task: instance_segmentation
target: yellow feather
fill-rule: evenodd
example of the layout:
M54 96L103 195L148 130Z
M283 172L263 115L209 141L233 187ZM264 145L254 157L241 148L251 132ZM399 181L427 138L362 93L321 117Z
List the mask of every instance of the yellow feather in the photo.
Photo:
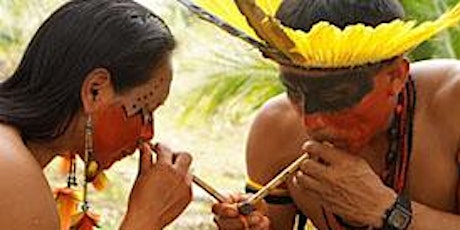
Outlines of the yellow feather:
M269 16L275 16L277 11L280 6L282 2L282 0L256 0L256 4Z
M433 22L429 21L416 26L414 21L402 21L398 19L388 23L383 23L375 28L361 24L351 25L342 30L326 22L320 22L314 25L308 33L282 26L282 28L290 39L295 42L295 50L302 54L305 58L305 62L300 63L293 61L296 64L308 68L314 67L321 68L338 68L362 65L381 61L404 54L443 30L456 24L460 19L460 2L454 8L443 15L437 20Z
M96 176L92 182L92 183L94 187L97 191L101 191L105 189L107 186L109 182L109 180L105 173L103 171Z
M61 229L64 230L68 230L71 224L71 216L77 212L78 204L82 199L82 195L80 192L76 191L71 188L62 188L54 190L54 194L60 219Z
M404 21L397 19L388 23L383 23L375 28L361 24L351 25L342 30L327 22L320 22L314 25L308 33L283 26L274 16L280 5L282 0L194 0L197 4L209 12L214 14L238 29L243 31L257 40L265 42L287 56L293 64L308 68L340 68L364 65L378 62L402 55L429 39L441 31L458 23L460 19L460 3L434 21L427 21L416 26L415 21Z
M239 11L237 7L233 2L233 0L195 0L194 3L216 16L222 20L228 23L232 26L244 32L250 36L255 39L260 40L251 27L249 26L244 17Z
M247 22L245 18L238 9L233 0L195 0L194 3L216 16L228 23L234 27L244 32L253 38L259 40L261 40L256 34L252 28ZM283 0L257 0L257 3L267 15L274 16L276 12L282 1Z
M291 39L285 33L282 28L283 27L279 21L272 15L266 14L266 9L262 9L255 0L234 0L238 8L245 17L249 24L254 30L258 37L263 40L271 47L276 49L293 61L298 62L304 62L306 59L293 49L295 45Z

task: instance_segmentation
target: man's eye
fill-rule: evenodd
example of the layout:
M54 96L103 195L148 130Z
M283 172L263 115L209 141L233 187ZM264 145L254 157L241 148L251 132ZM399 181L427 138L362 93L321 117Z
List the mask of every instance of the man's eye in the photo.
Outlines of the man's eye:
M320 93L320 96L322 100L330 102L335 102L335 101L343 99L345 97L349 97L357 93L357 87L354 85L341 85L333 88L331 88Z

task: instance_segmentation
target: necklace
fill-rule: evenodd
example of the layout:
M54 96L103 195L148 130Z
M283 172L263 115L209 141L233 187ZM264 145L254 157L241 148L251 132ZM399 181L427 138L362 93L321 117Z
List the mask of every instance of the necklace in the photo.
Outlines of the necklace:
M401 193L405 189L410 157L412 152L413 132L413 124L416 100L416 91L414 82L410 76L403 91L398 96L398 103L394 112L394 118L391 126L389 130L389 136L390 144L386 159L386 169L389 173L383 180L388 187L392 187L397 193Z
M409 163L412 150L413 134L413 124L416 101L416 90L414 82L409 74L409 78L402 92L398 96L397 106L394 111L394 116L389 131L389 147L385 162L385 170L387 175L382 179L387 186L393 188L398 194L403 193L407 193L407 189L406 185ZM323 207L323 214L325 218L328 229L340 230L363 229L373 229L369 226L353 226L349 224L340 217L332 213L326 212Z

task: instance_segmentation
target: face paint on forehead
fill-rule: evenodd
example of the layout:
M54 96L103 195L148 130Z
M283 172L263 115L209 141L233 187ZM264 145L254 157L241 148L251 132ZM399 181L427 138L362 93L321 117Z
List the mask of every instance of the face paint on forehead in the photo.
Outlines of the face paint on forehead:
M368 93L372 91L374 84L373 78L379 69L371 68L320 71L311 71L301 70L289 67L283 67L280 78L287 91L289 96L303 111L306 114L321 112L336 112L343 109L349 108L359 103Z
M163 103L166 99L169 93L171 78L170 74L166 74L159 76L155 77L144 84L135 88L123 96L122 104L126 111L128 117L137 114L141 112L150 114Z

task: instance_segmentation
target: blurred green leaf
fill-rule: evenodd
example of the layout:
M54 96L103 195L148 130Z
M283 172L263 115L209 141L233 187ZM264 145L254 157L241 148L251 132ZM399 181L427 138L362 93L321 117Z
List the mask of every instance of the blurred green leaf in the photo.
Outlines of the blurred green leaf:
M433 58L458 58L460 54L460 26L456 26L441 33L434 38L424 43L409 54L410 60L421 60ZM411 0L401 0L406 10L407 18L421 22L428 20L435 20L448 9L459 2L455 0L419 0L415 1Z
M54 9L60 5L65 0L30 0L26 1L22 0L0 0L0 15L2 16L2 20L0 20L0 79L3 79L9 76L18 62L30 39L40 24L52 11Z

